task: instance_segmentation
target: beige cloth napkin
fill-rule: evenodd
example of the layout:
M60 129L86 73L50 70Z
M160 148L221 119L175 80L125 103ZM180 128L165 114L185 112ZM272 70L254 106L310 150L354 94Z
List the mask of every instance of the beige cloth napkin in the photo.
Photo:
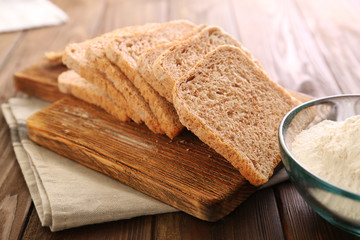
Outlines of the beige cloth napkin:
M68 20L68 16L60 9L48 0L0 0L0 32L7 32L39 27L46 26L58 25L63 23Z
M45 148L39 146L27 138L26 119L35 112L49 105L49 103L35 98L11 98L8 103L2 105L3 114L11 130L11 134L14 150L41 222L43 226L49 226L52 231L56 231L79 226L110 221L130 218L143 215L157 214L176 211L178 210L139 192L113 179L63 157ZM268 187L288 179L286 172L282 168L264 187Z

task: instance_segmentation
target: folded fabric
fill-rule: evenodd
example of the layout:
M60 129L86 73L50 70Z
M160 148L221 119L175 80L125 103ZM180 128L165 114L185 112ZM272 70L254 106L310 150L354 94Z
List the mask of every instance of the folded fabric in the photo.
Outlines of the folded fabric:
M15 31L32 28L46 26L58 25L67 21L68 17L64 12L48 0L0 0L0 32L6 32Z
M51 104L35 98L11 98L8 103L1 106L6 121L10 128L14 150L41 222L42 226L49 226L52 231L56 231L79 226L91 224L130 218L138 216L174 212L178 210L152 198L109 177L81 165L76 162L61 156L32 142L27 136L26 119L37 111ZM268 187L289 179L283 168L262 187Z

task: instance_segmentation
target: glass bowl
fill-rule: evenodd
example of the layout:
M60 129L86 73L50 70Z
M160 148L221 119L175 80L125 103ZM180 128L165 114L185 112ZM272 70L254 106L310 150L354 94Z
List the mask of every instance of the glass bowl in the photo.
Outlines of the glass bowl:
M279 127L279 144L283 163L291 181L305 201L321 216L330 223L340 228L356 235L360 236L360 195L346 190L331 183L317 176L307 169L295 159L292 153L292 143L294 139L301 131L310 127L324 120L342 121L352 116L360 115L360 95L350 94L326 97L317 99L305 103L298 106L289 112L283 119Z

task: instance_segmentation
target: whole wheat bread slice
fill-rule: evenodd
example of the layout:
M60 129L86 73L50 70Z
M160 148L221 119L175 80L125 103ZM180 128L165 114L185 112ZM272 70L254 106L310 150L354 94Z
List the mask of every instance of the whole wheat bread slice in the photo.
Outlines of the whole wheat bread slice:
M139 123L143 122L139 115L135 112L132 108L128 107L128 104L122 93L118 90L117 90L112 82L108 80L104 74L89 67L86 57L86 51L92 40L88 40L83 42L77 43L73 43L66 46L63 56L62 60L64 64L68 66L68 68L72 69L76 72L81 76L102 90L106 92L112 100L116 102L125 108L128 115L134 122ZM156 131L159 128L155 128Z
M290 96L288 92L271 80L265 72L255 64L253 60L242 49L227 45L220 46L210 53L190 71L174 84L173 101L182 123L203 141L227 159L252 185L260 185L266 183L280 161L280 154L277 139L278 125L285 114L299 103Z
M167 42L182 38L193 30L196 26L188 21L178 20L161 24L161 26L150 31L145 32L123 37L116 37L111 40L106 50L106 55L115 65L119 67L130 80L137 87L161 125L161 129L171 138L177 135L183 128L182 124L180 122L173 106L147 83L138 72L137 61L140 55L146 50Z
M170 94L165 93L166 90L161 82L157 80L154 74L153 69L153 65L158 57L164 52L173 46L178 44L183 41L193 36L198 33L203 29L209 25L203 24L198 26L192 31L183 38L178 40L176 40L159 45L153 48L147 50L142 53L137 61L138 70L141 75L161 96L165 97ZM172 99L166 99L171 102L172 102Z
M69 70L62 73L58 76L58 85L61 92L70 94L84 101L102 108L107 112L115 117L121 121L128 121L130 120L125 111L122 107L117 105L106 93L83 78L79 76L74 70Z
M128 106L132 108L140 117L144 121L146 125L151 124L156 121L159 127L158 133L164 133L158 120L153 113L150 108L148 104L141 94L139 90L134 85L122 72L119 68L108 60L105 54L105 48L109 41L114 37L126 36L130 36L138 31L145 32L159 25L160 24L147 24L142 26L137 26L128 30L124 29L126 31L119 31L96 38L92 40L88 46L86 53L86 56L89 67L97 71L101 72L114 84L115 88L119 90L123 95L128 103Z
M200 60L209 52L213 50L220 45L232 45L241 48L251 57L251 53L246 50L238 41L218 27L214 26L210 26L205 28L200 32L192 37L174 46L163 53L157 58L153 65L153 72L158 82L164 87L161 93L168 101L172 102L172 90L176 81L186 73Z
M98 58L101 58L106 57L105 49L104 49L114 37L125 37L130 36L136 33L139 33L146 32L152 29L158 28L161 24L157 23L146 23L148 24L140 25L130 26L115 30L111 32L107 33L104 34L100 36L90 40L90 44L88 47L86 55L87 54L91 54L90 56Z
M175 41L171 41L173 42L169 42L162 44L143 52L140 56L138 60L137 59L138 70L141 76L146 80L149 85L157 91L160 95L164 97L164 86L158 81L153 73L152 68L153 64L158 57L159 56L165 51L169 48L173 46Z

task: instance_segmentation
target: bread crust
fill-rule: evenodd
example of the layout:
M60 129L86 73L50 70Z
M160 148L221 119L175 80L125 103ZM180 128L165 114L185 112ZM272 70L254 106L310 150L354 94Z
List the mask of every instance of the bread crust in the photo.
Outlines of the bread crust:
M191 37L197 34L202 30L208 26L207 24L201 24L193 29L192 31L185 35L182 39L176 40L159 45L153 48L147 50L142 53L137 61L138 69L139 72L144 79L163 97L165 97L167 101L172 102L172 95L168 93L168 89L164 86L162 82L156 78L153 70L153 66L158 57L167 50L172 47L176 45L181 43Z
M73 70L69 70L62 73L58 76L58 85L61 92L70 94L84 101L102 108L107 112L115 117L122 122L129 121L130 119L122 108L116 105L114 101L109 97L105 91L103 91L83 78L74 71Z
M159 134L164 134L159 121L151 110L149 105L143 97L140 92L128 78L124 75L122 71L107 58L105 54L105 50L106 46L111 39L116 36L129 36L140 31L146 31L155 27L159 24L147 24L143 26L135 26L135 29L131 29L127 28L123 31L117 31L112 34L109 34L93 39L87 48L86 53L86 58L90 68L103 73L107 79L111 81L115 88L122 93L128 104L128 105L153 132Z
M246 49L235 39L220 28L215 26L207 26L197 33L185 40L176 44L162 53L156 60L153 65L153 74L160 84L164 87L162 91L168 101L172 102L172 91L177 80L181 78L185 74L199 61L208 53L213 50L218 46L223 45L232 45L241 48L252 58L253 58L252 54ZM260 63L257 62L260 68Z
M73 70L80 75L80 76L107 93L117 105L121 107L131 119L138 123L141 123L141 121L137 115L132 111L128 108L127 103L125 99L121 93L115 90L113 85L100 73L92 70L87 66L87 62L85 58L85 52L88 45L90 41L88 40L81 43L77 43L69 44L65 49L62 59L63 62L68 68Z

